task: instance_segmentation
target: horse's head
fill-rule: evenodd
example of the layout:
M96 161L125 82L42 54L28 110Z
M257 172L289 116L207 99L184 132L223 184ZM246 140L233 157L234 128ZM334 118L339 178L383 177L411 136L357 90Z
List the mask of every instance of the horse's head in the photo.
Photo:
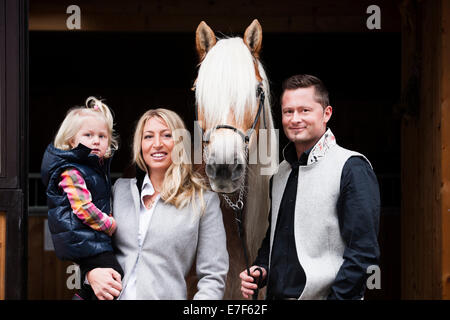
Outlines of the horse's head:
M203 20L199 25L196 32L196 46L200 61L198 76L195 82L196 102L198 113L198 121L204 132L204 158L206 165L205 170L213 190L217 192L232 193L245 183L248 153L255 149L257 141L258 129L264 125L266 118L270 112L270 106L264 110L264 104L267 104L268 83L263 68L258 59L262 40L262 30L258 21L254 20L246 30L243 38L227 38L217 41L214 32Z

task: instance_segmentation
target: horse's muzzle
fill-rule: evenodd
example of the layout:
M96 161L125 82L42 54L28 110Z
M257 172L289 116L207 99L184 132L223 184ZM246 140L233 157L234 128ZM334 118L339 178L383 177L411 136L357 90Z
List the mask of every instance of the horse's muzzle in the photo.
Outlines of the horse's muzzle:
M207 175L211 185L212 189L217 192L221 192L230 193L235 191L241 186L242 182L245 177L245 166L239 163L229 164L222 164L208 163L205 168L206 175Z

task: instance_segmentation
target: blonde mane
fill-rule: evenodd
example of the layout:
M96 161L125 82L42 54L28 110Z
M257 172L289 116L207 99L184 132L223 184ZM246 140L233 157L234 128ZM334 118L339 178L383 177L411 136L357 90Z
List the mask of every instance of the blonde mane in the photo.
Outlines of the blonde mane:
M237 126L244 126L244 117L246 112L256 113L257 105L256 89L258 84L255 75L253 58L248 48L241 38L228 38L219 40L215 46L210 50L201 64L199 70L196 85L196 100L199 107L199 112L203 113L208 126L213 126L226 121L231 109L233 111Z

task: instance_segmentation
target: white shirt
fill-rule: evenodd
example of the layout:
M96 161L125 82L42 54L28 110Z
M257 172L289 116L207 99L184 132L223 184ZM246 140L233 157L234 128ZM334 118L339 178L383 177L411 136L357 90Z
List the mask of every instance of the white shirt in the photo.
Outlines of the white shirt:
M145 239L146 233L149 227L150 221L157 203L160 199L160 195L158 194L151 208L149 209L146 208L144 202L144 197L149 195L153 195L155 192L154 188L147 173L143 182L141 194L141 201L139 219L139 229L138 236L139 248L139 252L138 257L130 275L130 277L126 287L122 290L121 294L118 299L121 300L136 300L136 266L138 261L140 257L140 253L144 239Z

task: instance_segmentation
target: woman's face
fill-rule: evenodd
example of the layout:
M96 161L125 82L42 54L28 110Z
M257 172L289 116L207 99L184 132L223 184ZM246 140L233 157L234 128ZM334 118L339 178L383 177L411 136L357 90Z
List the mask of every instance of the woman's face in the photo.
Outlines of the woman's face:
M170 128L167 125L164 120L158 117L152 117L146 121L143 130L141 145L142 153L144 161L146 164L149 171L166 171L172 163L172 151L174 147L174 142Z

